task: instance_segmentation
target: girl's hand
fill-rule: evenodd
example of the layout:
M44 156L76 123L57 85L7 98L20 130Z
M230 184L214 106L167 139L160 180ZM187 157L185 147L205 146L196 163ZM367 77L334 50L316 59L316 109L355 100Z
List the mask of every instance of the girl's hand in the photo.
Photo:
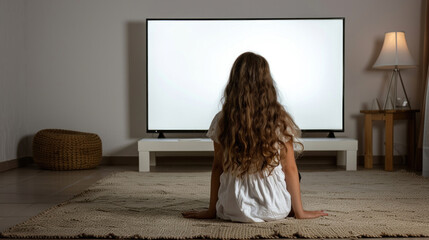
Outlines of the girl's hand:
M298 219L310 219L317 218L323 216L328 216L328 213L326 213L322 210L323 211L306 211L304 210L301 214L296 213L295 218Z
M183 217L188 218L205 219L212 219L216 218L216 212L214 211L204 210L206 211L191 211L183 212L182 215Z

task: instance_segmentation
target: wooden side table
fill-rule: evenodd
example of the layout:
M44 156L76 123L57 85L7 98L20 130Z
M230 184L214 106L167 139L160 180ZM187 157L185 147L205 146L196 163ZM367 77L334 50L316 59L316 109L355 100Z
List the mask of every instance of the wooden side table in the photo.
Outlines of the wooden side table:
M394 132L393 127L396 120L408 120L408 165L411 169L415 163L415 124L416 114L420 110L411 110L405 109L403 110L360 110L361 113L365 114L365 160L364 162L365 168L373 168L373 155L372 146L373 142L372 140L373 136L372 132L372 121L377 120L384 121L385 125L385 171L393 171L393 154Z

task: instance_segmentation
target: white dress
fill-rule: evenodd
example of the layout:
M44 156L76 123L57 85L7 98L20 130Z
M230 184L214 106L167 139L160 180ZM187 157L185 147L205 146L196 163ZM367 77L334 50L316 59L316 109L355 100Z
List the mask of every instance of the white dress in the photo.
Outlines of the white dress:
M291 210L291 197L286 187L285 176L280 163L272 172L268 177L268 171L263 173L263 178L259 173L251 174L246 174L240 178L236 177L228 172L223 172L220 178L220 185L218 193L218 200L216 206L216 212L218 217L225 220L240 222L257 222L272 221L286 218ZM214 118L207 134L213 141L218 142L217 135L217 124L220 117L220 112Z

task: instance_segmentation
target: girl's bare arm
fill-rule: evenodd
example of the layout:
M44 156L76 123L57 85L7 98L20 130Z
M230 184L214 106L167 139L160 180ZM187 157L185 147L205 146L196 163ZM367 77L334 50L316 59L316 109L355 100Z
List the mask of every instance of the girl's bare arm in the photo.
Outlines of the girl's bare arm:
M223 163L223 150L221 145L215 142L214 143L214 159L212 169L211 179L210 196L210 201L208 210L202 211L193 211L183 212L182 215L186 218L216 218L216 205L218 198L218 192L220 185L220 177L223 172L222 161Z
M283 172L285 173L285 178L287 189L291 196L292 204L292 209L294 212L296 218L301 219L315 218L328 215L322 211L304 211L302 204L300 187L298 171L296 164L293 147L292 141L286 142L286 149L281 149L281 160Z

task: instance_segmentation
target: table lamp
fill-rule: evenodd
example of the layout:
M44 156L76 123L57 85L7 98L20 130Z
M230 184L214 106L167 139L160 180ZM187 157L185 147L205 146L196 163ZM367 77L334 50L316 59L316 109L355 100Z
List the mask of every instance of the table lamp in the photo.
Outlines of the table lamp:
M389 99L389 96L394 99L391 103L392 103L394 109L396 109L397 92L397 77L399 77L403 91L405 95L407 106L411 109L410 101L409 101L404 85L400 71L400 69L412 68L416 67L415 63L408 49L406 41L404 32L389 32L385 33L385 37L383 45L380 53L377 60L373 66L373 68L378 69L392 69L392 73L386 98L383 109L386 109L386 106ZM392 82L393 84L393 97L391 92Z

